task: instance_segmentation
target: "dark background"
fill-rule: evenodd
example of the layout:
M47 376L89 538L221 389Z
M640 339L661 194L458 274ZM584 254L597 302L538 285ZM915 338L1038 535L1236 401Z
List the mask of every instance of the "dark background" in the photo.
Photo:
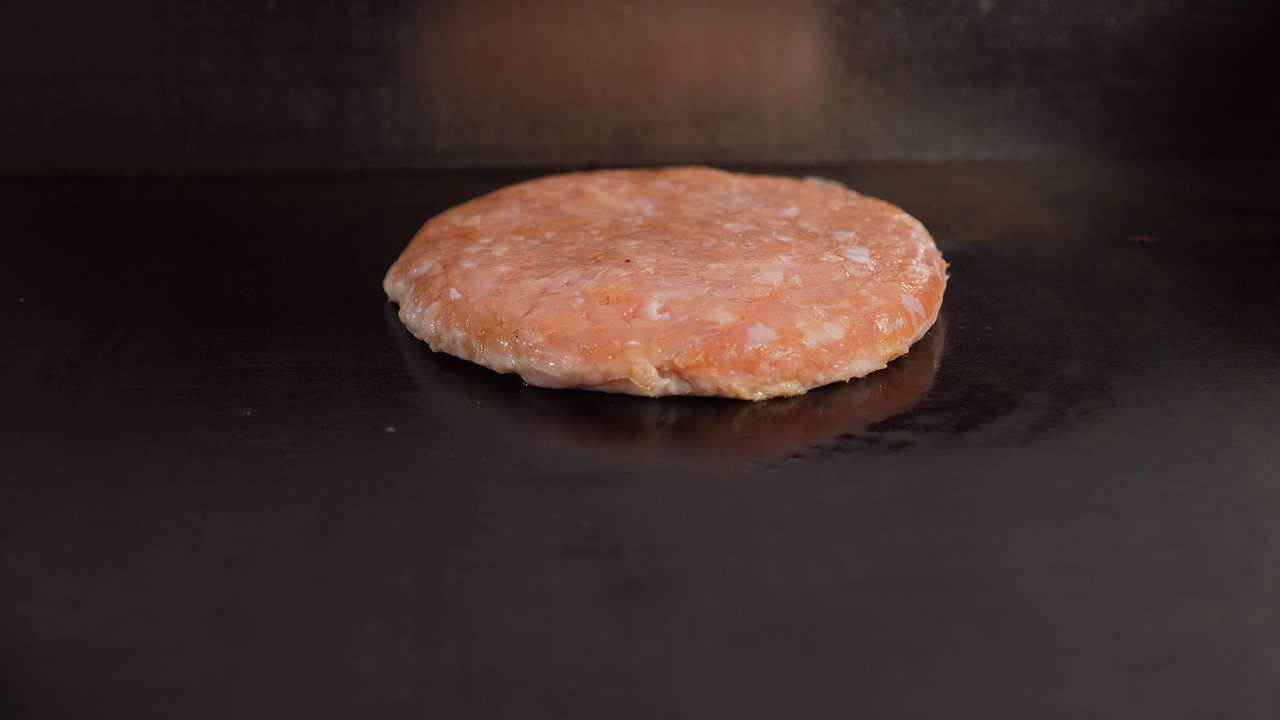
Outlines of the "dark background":
M1274 25L1261 0L642 2L146 2L0 1L0 719L391 718L1258 718L1280 718L1280 141ZM692 161L834 180L904 207L929 228L952 268L940 322L907 356L867 378L765 403L542 390L429 351L403 328L380 288L382 274L425 220L455 204L556 167Z
M972 159L1076 156L1276 158L1280 103L1272 17L1265 0L820 0L578 1L236 0L148 1L10 0L0 5L0 171L9 174L251 168L418 168L696 162L794 164L872 159Z

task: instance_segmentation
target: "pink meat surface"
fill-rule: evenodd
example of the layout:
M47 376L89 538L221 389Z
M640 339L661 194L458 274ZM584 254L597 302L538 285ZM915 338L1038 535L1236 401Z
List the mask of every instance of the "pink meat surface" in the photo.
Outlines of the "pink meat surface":
M704 167L585 172L551 176L504 188L446 211L425 224L389 271L383 285L407 328L433 348L546 387L587 389L651 396L694 394L757 400L801 394L811 388L866 375L906 352L936 320L946 283L946 265L925 227L897 207L830 182L728 173Z

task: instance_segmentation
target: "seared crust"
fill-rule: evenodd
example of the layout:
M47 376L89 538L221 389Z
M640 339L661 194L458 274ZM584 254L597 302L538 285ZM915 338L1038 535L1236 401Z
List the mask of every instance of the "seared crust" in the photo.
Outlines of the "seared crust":
M383 285L408 330L437 350L473 361L499 372L515 372L532 385L557 388L569 387L651 396L691 394L756 399L801 394L811 388L868 374L906 352L936 320L946 282L946 265L924 226L898 208L832 183L689 168L602 171L551 176L505 188L453 208L427 222L389 271Z

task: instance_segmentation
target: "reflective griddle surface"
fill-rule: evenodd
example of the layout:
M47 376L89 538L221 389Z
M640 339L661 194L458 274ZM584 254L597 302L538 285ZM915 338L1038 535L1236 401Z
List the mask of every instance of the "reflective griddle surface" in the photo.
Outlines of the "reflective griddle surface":
M429 352L402 329L379 289L382 274L422 221L448 206L520 178L511 175L299 176L16 181L0 184L0 398L0 717L258 718L303 717L647 718L652 717L1280 717L1280 181L1270 168L1027 162L1003 164L869 165L819 171L902 206L932 229L953 268L942 320L917 349L881 374L798 398L755 404L704 399L654 400L539 389Z

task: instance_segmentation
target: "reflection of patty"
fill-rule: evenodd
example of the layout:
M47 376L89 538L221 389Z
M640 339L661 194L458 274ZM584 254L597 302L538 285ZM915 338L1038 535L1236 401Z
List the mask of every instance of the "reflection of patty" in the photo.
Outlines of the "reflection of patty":
M574 387L642 395L696 394L755 399L800 394L813 387L868 374L905 352L935 321L945 285L945 264L925 228L898 208L829 183L727 173L703 168L593 172L554 176L506 188L452 209L428 222L387 274L384 286L407 328L434 348L547 387Z
M879 429L885 420L909 413L929 392L942 361L946 329L944 314L907 355L890 363L886 369L849 383L833 384L796 397L775 398L767 402L749 403L705 397L668 397L661 400L586 392L558 392L529 386L510 378L496 376L475 365L431 352L405 330L389 305L386 319L407 366L420 385L427 404L449 413L449 422L478 427L541 451L558 452L566 445L621 448L718 460L749 461L775 460L834 442L897 442L914 439L909 431L893 430L890 437L882 437Z

